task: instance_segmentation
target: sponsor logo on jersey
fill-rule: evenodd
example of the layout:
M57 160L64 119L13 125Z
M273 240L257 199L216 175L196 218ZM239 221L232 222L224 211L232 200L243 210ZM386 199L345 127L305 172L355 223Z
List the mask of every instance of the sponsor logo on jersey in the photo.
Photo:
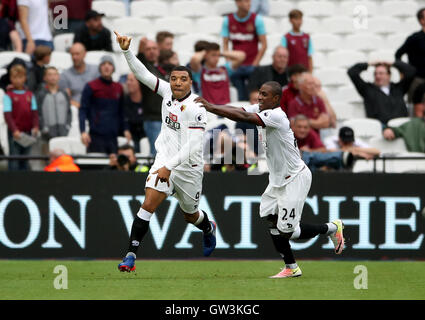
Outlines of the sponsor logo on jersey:
M203 77L205 81L211 82L215 82L226 81L227 79L227 77L225 73L215 74L208 74L204 73Z
M165 122L170 129L176 130L180 129L180 123L178 121L178 116L170 112L168 116L166 117Z
M231 41L232 40L247 41L252 41L254 38L254 34L250 34L236 33L230 33L229 37Z

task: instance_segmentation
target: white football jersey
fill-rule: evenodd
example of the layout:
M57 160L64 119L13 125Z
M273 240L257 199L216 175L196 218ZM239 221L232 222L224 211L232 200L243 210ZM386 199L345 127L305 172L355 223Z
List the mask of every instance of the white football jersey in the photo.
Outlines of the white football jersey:
M207 117L205 108L200 104L195 103L193 100L199 96L190 92L188 96L181 99L173 99L170 84L158 78L157 93L163 97L162 106L162 122L161 131L155 143L157 153L154 167L156 168L164 166L168 160L175 156L188 141L192 130L201 130L205 131ZM196 171L203 171L204 164L202 142L199 149L184 162L174 169L176 171L183 171L187 172Z
M285 185L289 182L304 168L305 164L301 158L296 139L292 130L290 127L290 123L284 111L279 107L272 109L268 109L260 112L259 105L257 104L242 108L248 112L256 113L263 123L262 127L258 126L259 137L266 154L266 159L269 170L269 181L272 186L276 187L280 187Z
M160 133L155 143L157 153L154 164L150 171L156 170L164 166L171 169L176 173L181 172L197 175L202 174L204 162L203 157L203 138L207 120L205 108L200 104L194 103L194 99L198 97L197 95L190 93L181 100L173 99L170 83L158 78L150 72L136 57L130 49L123 52L130 68L135 75L137 79L143 83L156 93L163 97L161 108L162 116L162 125ZM202 131L201 133L193 130L198 130Z

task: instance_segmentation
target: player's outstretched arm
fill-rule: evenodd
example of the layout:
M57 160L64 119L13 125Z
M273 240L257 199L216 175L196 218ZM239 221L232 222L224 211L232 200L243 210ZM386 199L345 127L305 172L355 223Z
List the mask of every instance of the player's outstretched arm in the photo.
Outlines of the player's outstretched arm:
M259 126L263 126L263 123L259 117L256 113L247 112L241 108L226 105L222 105L218 106L210 103L202 97L197 97L194 101L203 105L203 106L207 111L215 114L219 116L225 117L234 121L238 121L243 122L252 123Z
M122 36L116 31L114 31L118 42L121 48L129 66L132 72L135 74L136 78L152 90L162 96L164 96L164 89L169 87L168 83L158 78L147 69L144 65L134 54L131 50L129 50L132 38L126 36Z

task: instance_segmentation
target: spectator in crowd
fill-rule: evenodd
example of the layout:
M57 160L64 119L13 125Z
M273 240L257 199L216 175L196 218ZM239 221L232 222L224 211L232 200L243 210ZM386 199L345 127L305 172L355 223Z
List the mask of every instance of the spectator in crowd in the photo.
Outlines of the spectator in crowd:
M316 77L313 77L316 95L322 99L325 105L327 113L328 113L330 121L330 127L332 128L336 128L337 124L337 119L336 114L330 103L330 102L327 96L322 87L322 85L320 79Z
M94 10L91 10L87 12L85 19L85 25L80 29L75 32L74 43L78 42L82 43L85 47L87 51L108 51L112 52L112 43L111 34L110 30L103 26L102 21L103 13L100 13Z
M59 88L59 82L60 76L58 71L54 66L49 66L45 69L44 80L45 85L39 89L36 95L39 112L41 134L43 139L46 144L45 148L49 140L54 137L67 136L71 126L72 117L70 103L70 99L66 91ZM47 151L46 148L42 151Z
M89 82L99 77L99 71L97 66L90 64L85 63L84 58L85 60L86 52L84 45L80 43L74 43L70 49L71 59L72 57L73 66L66 70L62 72L60 80L60 88L65 89L68 93L71 99L71 104L78 108L80 107L81 99L82 92L85 85Z
M282 97L280 103L281 108L287 113L288 107L290 103L299 93L298 84L298 80L300 76L304 73L308 72L307 68L300 64L297 64L287 68L289 69L287 72L289 81L287 85L282 88Z
M263 16L268 16L270 8L268 0L251 0L251 6L250 11Z
M376 119L385 124L391 119L399 117L405 117L409 114L404 100L404 96L408 90L414 78L415 72L415 68L401 61L397 61L393 64L387 62L359 63L354 65L348 71L348 75L359 93L363 98L367 117ZM362 79L360 75L361 72L367 70L369 66L375 67L374 76L374 83L367 82ZM395 83L391 82L391 66L397 68L402 75L399 82Z
M156 156L155 142L161 129L162 122L161 111L162 97L153 92L152 90L143 84L141 84L142 88L144 116L144 131L148 138L150 146L150 151L152 156ZM144 37L140 42L139 47L139 51L137 57L146 67L149 71L159 78L165 80L165 75L162 69L158 66L159 51L157 43Z
M272 64L265 66L259 66L255 68L250 77L248 87L250 92L260 89L261 85L268 81L275 81L279 83L282 87L287 85L288 83L287 65L289 57L289 54L287 49L281 46L277 46L275 50L272 57Z
M138 163L135 153L135 149L131 145L127 144L119 147L118 150L117 155L111 153L110 160L109 169L112 170L124 171L143 172L148 172L150 167Z
M11 88L6 91L3 100L3 107L4 117L8 128L9 150L9 155L28 155L31 150L31 146L21 142L28 135L37 136L39 132L39 120L36 100L32 92L25 89L26 75L26 69L21 65L14 65L10 70L10 74ZM25 170L29 169L28 160L10 160L8 164L9 170Z
M360 140L355 139L355 137L353 129L349 127L342 127L339 131L338 137L331 137L325 140L325 145L328 151L346 151L351 152L354 156L363 158L369 160L375 158L373 157L379 156L380 152L378 149L369 147L366 143Z
M0 51L12 51L21 52L23 51L21 38L20 38L19 34L15 28L15 23L6 15L0 14ZM4 4L0 3L0 13L3 13L3 5ZM7 11L4 13L7 14Z
M311 38L309 34L301 31L301 27L303 22L303 14L299 9L295 9L290 11L289 15L289 19L292 26L292 30L285 34L282 38L281 45L286 48L288 48L289 54L289 58L288 67L292 66L296 64L301 64L307 68L311 73L313 70L313 61L312 56L314 52Z
M396 60L400 60L405 53L408 57L409 64L416 68L416 76L420 79L416 79L412 87L415 87L411 91L413 92L416 86L425 81L425 16L425 8L421 8L417 13L417 18L421 27L420 31L416 32L409 36L401 47L396 51L395 56Z
M88 152L93 152L111 154L117 152L118 146L118 136L123 133L129 143L132 138L125 120L123 102L123 89L121 84L112 81L112 75L115 70L115 66L111 55L103 56L99 65L100 77L86 84L83 91L81 101L81 106L79 110L79 116L81 139ZM89 123L90 132L86 133L86 119Z
M198 40L194 45L194 52L195 52L194 56L197 54L206 55L202 52L205 52L206 48L209 46L210 42L203 40ZM199 94L200 90L201 90L200 85L198 82L193 81L192 84L192 88L195 93ZM186 67L191 68L191 61L186 64ZM201 65L204 65L205 61L205 58L200 61Z
M425 82L421 84L415 89L415 90L413 94L412 101L414 108L413 116L416 117L424 117L425 115Z
M74 159L69 155L66 154L64 150L60 149L53 149L49 154L49 163L44 169L44 171L49 172L80 172L80 168L74 163Z
M193 81L197 83L197 87L200 88L199 94L201 95L210 102L219 105L229 104L230 100L230 77L235 69L237 69L245 58L245 53L242 51L228 51L220 52L220 45L216 43L209 43L207 47L203 50L194 54L190 62L190 68L192 69ZM229 60L224 66L217 66L221 55L222 56ZM205 64L201 64L203 60Z
M171 50L161 50L158 59L158 70L160 70L164 75L165 80L168 81L172 70L175 67L179 65L179 61L177 53Z
M26 71L27 69L27 65L25 61L23 59L19 58L15 58L7 65L6 69L7 71L0 79L0 88L6 91L11 84L10 77L10 72L11 68L15 65L21 65Z
M314 171L320 168L330 168L338 170L342 168L348 168L352 166L353 162L353 156L351 153L342 151L328 152L316 131L311 128L308 118L301 114L295 117L292 127L299 148L301 152L302 158L310 170Z
M21 30L20 35L23 40L23 51L32 55L37 45L44 45L49 47L53 50L53 40L49 25L48 0L17 0L19 15L19 19Z
M238 92L238 99L241 101L247 101L249 97L246 85L249 78L255 67L259 65L262 58L267 48L266 31L262 17L250 11L251 0L235 0L237 8L237 12L228 15L224 17L221 35L223 38L223 51L229 51L229 43L231 42L233 50L244 51L247 56L241 66L231 75L231 80ZM260 42L261 49L257 49Z
M91 10L92 4L92 0L50 0L50 4L51 10L58 6L65 6L67 10L67 29L55 29L55 33L74 33L85 26L85 18L88 11ZM55 12L53 9L53 15Z
M173 48L174 34L170 33L172 32L165 31L161 31L156 34L156 40L158 47L159 51L167 50L171 50L172 52Z
M51 55L52 51L50 47L42 45L36 46L32 60L32 66L28 72L28 87L32 92L36 92L42 85L45 70L46 66L50 63Z
M125 115L128 120L129 130L131 134L134 145L135 152L140 152L140 141L145 135L143 124L143 97L141 87L141 83L138 81L133 73L129 73L127 76L126 86L127 88L127 92L124 96L124 109Z
M258 143L258 130L256 125L246 122L236 122L235 128L236 136L237 141L241 141L247 143L250 149L257 155L259 154ZM258 104L258 90L254 90L250 92L249 101L250 105ZM237 133L243 133L243 136Z
M383 134L384 138L391 141L397 138L403 138L407 149L410 152L418 152L425 153L425 116L421 117L414 117L409 121L397 127L388 127L384 129Z
M17 21L18 23L19 21L19 11L18 7L17 0L1 0L0 7L0 17L6 18L11 22L14 27Z
M292 129L296 138L299 149L303 151L314 152L325 152L326 148L321 140L319 135L316 131L312 129L308 118L304 114L300 114L295 117L292 125Z
M329 128L330 124L330 119L323 101L320 97L316 95L316 90L313 76L309 73L303 73L298 79L299 93L290 103L288 107L287 114L288 118L290 118L292 123L294 117L299 114L303 114L309 119L311 127L318 133L320 129Z

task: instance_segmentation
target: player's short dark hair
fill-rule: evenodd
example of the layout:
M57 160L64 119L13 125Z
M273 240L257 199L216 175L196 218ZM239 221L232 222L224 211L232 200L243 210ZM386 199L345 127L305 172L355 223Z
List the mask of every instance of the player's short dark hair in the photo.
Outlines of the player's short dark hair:
M422 8L417 11L417 17L418 21L419 21L424 18L425 7Z
M279 102L282 95L282 88L280 84L278 82L274 81L267 81L269 82L265 82L263 85L270 87L272 92L273 96L278 95L279 97Z
M163 42L166 38L174 38L174 34L168 31L161 31L156 34L156 42L159 43Z
M206 48L204 49L207 51L218 51L220 50L220 46L219 44L214 42L210 42Z
M296 74L300 74L306 72L308 72L308 70L304 65L300 64L296 64L289 67L288 66L288 71L287 71L289 79L292 75Z
M182 66L177 66L172 69L171 72L171 73L175 71L186 71L188 74L191 80L193 80L192 72L190 68L180 65Z
M211 43L209 42L204 40L201 40L197 41L194 45L194 50L195 52L199 52L205 50L208 46Z
M288 15L290 19L295 19L304 17L303 16L303 12L301 10L297 9L294 9L290 11Z

